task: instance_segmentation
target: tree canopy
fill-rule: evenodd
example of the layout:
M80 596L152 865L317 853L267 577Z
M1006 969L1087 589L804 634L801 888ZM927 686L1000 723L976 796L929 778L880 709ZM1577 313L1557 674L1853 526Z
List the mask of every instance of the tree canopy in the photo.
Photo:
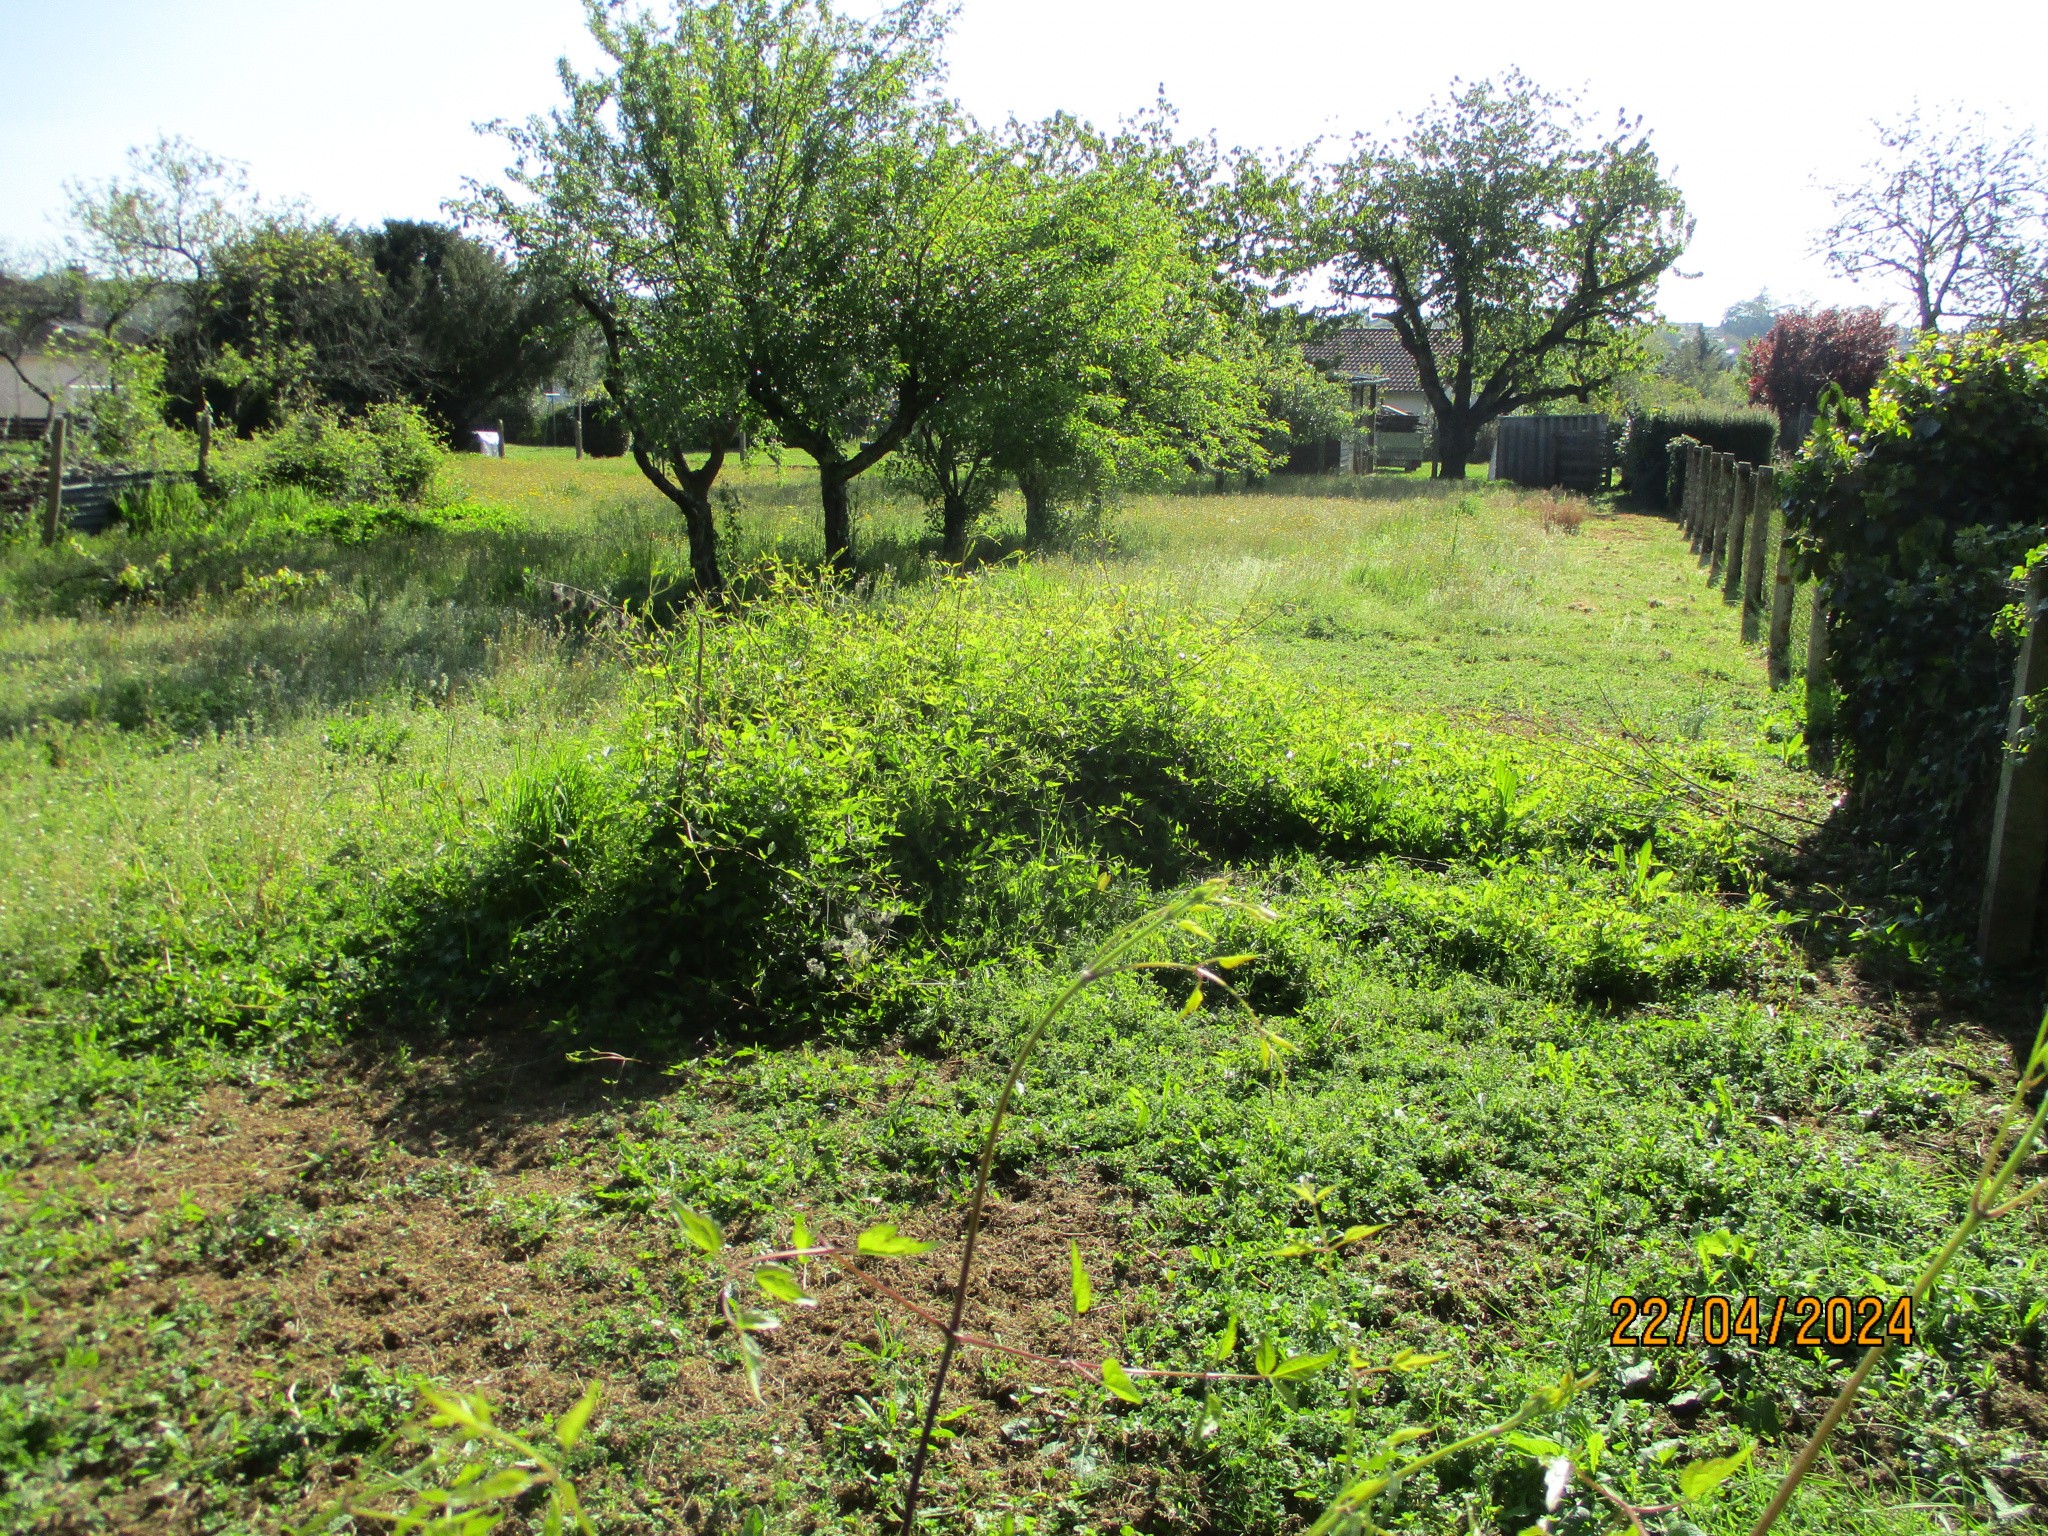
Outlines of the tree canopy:
M1328 259L1331 289L1342 302L1382 306L1415 365L1436 419L1443 472L1460 478L1472 444L1483 424L1518 408L1588 398L1634 364L1653 308L1654 285L1684 251L1694 225L1638 123L1627 119L1597 133L1574 105L1512 72L1498 82L1483 80L1431 105L1397 143L1362 142L1328 187L1313 258Z
M2032 131L2000 131L1980 114L1949 110L1923 111L1918 105L1899 117L1873 123L1879 148L1858 182L1833 189L1837 220L1819 237L1817 248L1835 271L1854 280L1871 278L1894 283L1905 291L1920 330L1934 330L1946 320L1994 324L2025 322L2040 314L2048 297L2048 173Z

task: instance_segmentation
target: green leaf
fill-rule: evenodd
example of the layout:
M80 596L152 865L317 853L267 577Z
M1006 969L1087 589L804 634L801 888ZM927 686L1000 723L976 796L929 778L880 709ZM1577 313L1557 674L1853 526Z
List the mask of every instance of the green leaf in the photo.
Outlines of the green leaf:
M757 1267L754 1274L756 1285L772 1299L797 1306L810 1307L817 1305L815 1300L804 1293L794 1273L784 1266L771 1264Z
M1070 1285L1074 1311L1077 1316L1086 1314L1092 1304L1093 1297L1092 1288L1077 1242L1070 1240Z
M807 1249L813 1246L807 1221L801 1213L794 1217L791 1248L800 1250Z
M1309 1376L1321 1371L1337 1361L1339 1354L1336 1350L1327 1353L1293 1356L1278 1364L1269 1372L1265 1373L1275 1380L1290 1380Z
M1423 1353L1404 1348L1394 1356L1390 1364L1393 1370L1400 1373L1407 1373L1424 1368L1448 1358L1448 1352Z
M686 1238L708 1257L718 1254L725 1244L721 1228L708 1217L678 1205L673 1208L673 1213Z
M1393 1432L1387 1439L1386 1444L1389 1448L1397 1448L1432 1434L1434 1430L1432 1426L1413 1426Z
M1728 1456L1695 1461L1680 1469L1677 1477L1682 1497L1688 1501L1698 1501L1712 1493L1749 1461L1752 1446L1745 1445L1740 1451Z
M1228 1320L1225 1330L1212 1344L1208 1357L1211 1362L1220 1364L1228 1360L1236 1349L1238 1332L1238 1320L1233 1314Z
M1101 1368L1102 1381L1106 1389L1119 1398L1135 1404L1142 1401L1139 1389L1122 1365L1114 1357L1103 1360Z
M1255 1358L1254 1365L1255 1371L1262 1377L1270 1376L1279 1361L1278 1346L1269 1338L1261 1344Z
M1209 962L1213 968L1221 970L1235 969L1259 958L1255 952L1222 957Z
M1557 1442L1543 1437L1526 1435L1519 1432L1511 1432L1503 1437L1509 1445L1536 1459L1547 1460L1565 1454L1565 1448Z
M1183 1019L1190 1017L1201 1007L1204 1001L1204 991L1198 984L1190 994L1180 1010L1179 1017Z
M1336 1240L1335 1247L1343 1247L1370 1237L1387 1228L1390 1223L1371 1225L1356 1225L1349 1228Z
M918 1241L899 1235L893 1223L879 1223L863 1231L856 1240L859 1253L876 1256L908 1256L925 1253L936 1247L935 1243Z
M514 1499L523 1494L534 1485L537 1475L516 1468L499 1470L480 1482L471 1485L465 1491L466 1498L475 1502L490 1502Z
M564 1415L554 1428L555 1440L565 1450L573 1450L600 1399L601 1383L593 1382L576 1404Z
M748 1333L740 1331L737 1335L738 1348L743 1369L746 1375L750 1390L757 1402L761 1401L760 1375L764 1357L761 1350Z

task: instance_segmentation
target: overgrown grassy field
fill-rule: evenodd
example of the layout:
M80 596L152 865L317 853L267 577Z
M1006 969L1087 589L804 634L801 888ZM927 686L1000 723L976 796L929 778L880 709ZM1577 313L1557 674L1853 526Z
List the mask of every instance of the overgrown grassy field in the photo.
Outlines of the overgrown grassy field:
M719 1304L735 1258L888 1222L938 1248L871 1268L915 1306L944 1308L977 1142L1020 1030L1108 933L1170 892L1217 875L1257 906L1179 953L1256 953L1233 973L1258 1022L1216 993L1129 976L1090 990L1054 1025L1003 1147L970 1326L1046 1358L1247 1375L1261 1349L1427 1365L1273 1385L1149 1380L1133 1404L1061 1367L980 1350L955 1372L925 1510L931 1531L1277 1532L1305 1526L1389 1434L1456 1437L1574 1367L1601 1380L1533 1433L1600 1454L1601 1479L1669 1530L1744 1531L1844 1373L1849 1350L1612 1346L1615 1296L1895 1294L1957 1216L1984 1120L2013 1067L1994 1001L1923 985L1886 925L1800 873L1833 791L1805 768L1796 723L1668 522L1577 501L1393 477L1139 498L1057 558L1025 563L1006 507L964 575L934 568L919 508L864 489L860 579L820 584L809 470L744 467L724 500L736 602L691 609L677 522L627 463L520 450L450 463L451 508L405 517L256 497L196 524L0 554L0 970L5 970L0 1507L9 1530L383 1530L427 1387L482 1394L510 1428L538 1433L594 1382L604 1395L570 1466L599 1530L888 1530L938 1341L910 1310L812 1264L813 1308L780 1306L755 1400ZM2048 1492L2039 1211L1985 1232L1778 1528L1812 1532L1987 1531ZM1608 1503L1576 1485L1547 1513L1541 1460L1496 1443L1400 1489L1391 1524L1418 1531L1618 1530ZM1752 1459L1714 1494L1682 1498L1678 1469L1750 1446ZM678 1212L722 1223L731 1251L707 1259ZM1075 1315L1074 1254L1095 1296Z

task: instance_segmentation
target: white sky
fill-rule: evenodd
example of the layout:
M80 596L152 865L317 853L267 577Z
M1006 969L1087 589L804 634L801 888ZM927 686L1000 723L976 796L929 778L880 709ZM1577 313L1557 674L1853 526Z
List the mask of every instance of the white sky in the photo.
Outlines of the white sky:
M2048 130L2048 4L2041 0L1863 0L1849 8L1792 0L1725 0L1709 5L1583 0L1573 7L1518 0L1403 6L1342 0L963 0L951 51L953 91L984 120L1067 109L1106 123L1147 105L1162 84L1188 130L1216 128L1227 142L1279 146L1389 127L1459 75L1470 79L1515 65L1554 89L1584 89L1590 107L1639 112L1699 221L1695 244L1662 293L1672 319L1708 319L1767 285L1775 297L1882 303L1897 296L1832 280L1807 248L1829 209L1819 185L1849 177L1866 154L1866 122L1912 101L1957 101ZM505 156L473 123L527 115L556 101L555 58L590 59L577 0L38 0L0 0L8 79L0 98L0 242L38 248L59 235L64 181L118 173L125 147L172 132L249 166L256 187L355 222L434 215L465 177L495 175Z

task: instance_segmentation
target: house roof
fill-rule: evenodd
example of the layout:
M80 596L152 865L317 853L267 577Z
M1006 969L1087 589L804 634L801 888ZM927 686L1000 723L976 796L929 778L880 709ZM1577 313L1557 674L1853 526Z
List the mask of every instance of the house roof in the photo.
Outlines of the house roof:
M1307 345L1305 352L1309 361L1348 380L1378 382L1392 391L1420 391L1422 387L1417 368L1390 324L1378 323L1344 329ZM1439 356L1443 356L1448 337L1438 343Z

